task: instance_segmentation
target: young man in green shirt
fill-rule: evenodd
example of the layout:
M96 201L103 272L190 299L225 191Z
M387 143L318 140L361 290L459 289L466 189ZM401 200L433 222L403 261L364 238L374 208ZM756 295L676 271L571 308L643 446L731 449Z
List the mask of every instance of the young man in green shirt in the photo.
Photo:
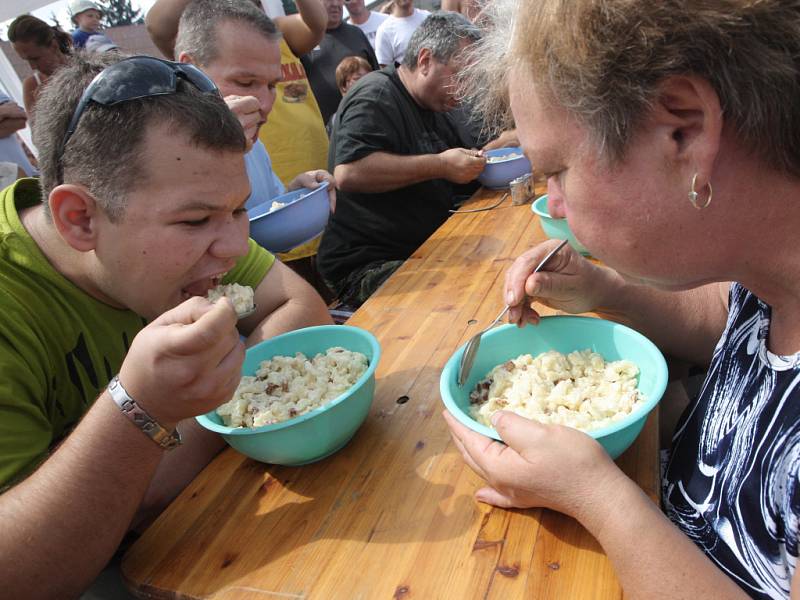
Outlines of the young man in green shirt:
M57 73L40 95L34 136L40 152L41 182L21 180L0 194L0 489L0 580L14 597L72 597L80 593L104 566L129 528L155 514L181 490L223 445L217 437L200 429L190 417L209 411L230 397L238 381L244 350L239 334L247 335L247 345L298 327L331 322L324 304L309 285L248 239L248 221L244 206L250 190L243 159L247 144L241 127L208 78L192 67L145 57L81 56ZM228 301L211 305L203 296L220 281L251 285L255 290L256 314L239 321ZM176 428L184 439L178 446Z

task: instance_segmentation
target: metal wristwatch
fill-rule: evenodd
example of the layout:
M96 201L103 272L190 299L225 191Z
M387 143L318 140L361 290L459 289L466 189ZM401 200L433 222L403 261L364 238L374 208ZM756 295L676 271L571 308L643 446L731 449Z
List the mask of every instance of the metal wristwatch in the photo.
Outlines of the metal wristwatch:
M135 401L127 392L119 380L119 375L115 375L108 385L107 389L112 398L122 412L144 433L163 449L172 450L181 444L181 437L177 428L171 432L150 417L148 413L138 405Z

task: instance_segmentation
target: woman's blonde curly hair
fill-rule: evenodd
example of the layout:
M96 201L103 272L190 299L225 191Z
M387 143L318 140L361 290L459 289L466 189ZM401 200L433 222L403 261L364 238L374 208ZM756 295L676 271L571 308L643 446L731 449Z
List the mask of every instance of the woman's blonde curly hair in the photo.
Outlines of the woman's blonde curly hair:
M741 143L769 167L800 177L800 3L796 0L534 0L491 0L482 13L487 34L471 50L471 66L461 74L461 91L495 129L509 126L508 74L515 69L530 75L539 92L574 114L591 133L601 153L612 162L623 158L627 145L657 95L659 85L666 77L692 74L708 81L719 97L725 124Z

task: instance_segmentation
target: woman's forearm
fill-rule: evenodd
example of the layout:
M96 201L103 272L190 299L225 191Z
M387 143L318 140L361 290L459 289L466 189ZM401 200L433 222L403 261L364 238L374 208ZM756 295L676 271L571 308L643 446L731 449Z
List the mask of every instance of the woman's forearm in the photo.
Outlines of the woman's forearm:
M606 501L593 506L591 513L578 518L598 540L608 555L621 582L626 598L648 600L656 598L746 599L747 595L728 577L682 532L670 521L636 484L621 473L613 488L613 494L606 494Z

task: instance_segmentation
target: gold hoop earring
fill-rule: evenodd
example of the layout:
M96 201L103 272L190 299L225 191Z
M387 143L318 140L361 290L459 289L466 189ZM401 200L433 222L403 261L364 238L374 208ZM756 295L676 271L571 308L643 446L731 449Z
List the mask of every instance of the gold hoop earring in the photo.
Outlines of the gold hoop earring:
M708 195L705 203L701 205L697 202L699 193L695 190L696 180L699 174L695 173L691 182L691 188L688 193L688 197L692 205L699 210L706 208L710 205L713 194L713 190L709 181L706 185L708 188Z

